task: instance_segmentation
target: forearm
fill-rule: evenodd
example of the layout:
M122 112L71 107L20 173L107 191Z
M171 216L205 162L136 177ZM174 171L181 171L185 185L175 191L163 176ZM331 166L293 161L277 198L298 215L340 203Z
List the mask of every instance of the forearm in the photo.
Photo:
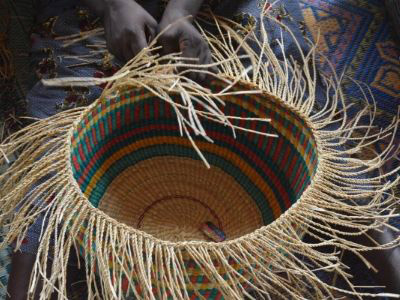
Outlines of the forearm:
M191 15L192 16L196 16L204 0L170 0L166 8L167 14L164 13L164 15L168 15L169 17L174 19L183 17Z
M110 7L115 6L121 5L122 2L127 1L133 1L134 3L134 0L82 0L80 1L84 4L93 12L99 17L102 18L104 15L106 8Z

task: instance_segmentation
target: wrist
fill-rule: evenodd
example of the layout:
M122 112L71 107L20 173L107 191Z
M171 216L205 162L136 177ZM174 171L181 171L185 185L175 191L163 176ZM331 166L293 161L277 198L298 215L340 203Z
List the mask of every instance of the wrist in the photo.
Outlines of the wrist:
M177 19L182 18L188 16L192 15L191 16L195 17L201 6L203 2L203 0L170 0L166 8L162 19L170 23L177 20Z

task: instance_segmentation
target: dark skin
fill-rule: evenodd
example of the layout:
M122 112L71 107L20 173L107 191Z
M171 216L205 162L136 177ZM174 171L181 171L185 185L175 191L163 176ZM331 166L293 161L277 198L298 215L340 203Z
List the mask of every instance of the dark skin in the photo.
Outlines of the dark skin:
M12 260L10 277L7 289L8 295L6 300L26 300L28 291L31 273L37 256L29 253L23 253L17 250L13 255ZM86 288L85 277L86 275L84 269L80 270L73 266L68 266L67 271L67 286L72 288L81 290ZM35 291L34 300L39 299L40 292L42 288L42 283L40 280ZM73 261L77 261L75 251L71 251L72 259ZM55 300L58 298L55 292L49 300ZM50 274L51 270L49 263L47 273ZM84 263L81 265L83 269Z
M9 279L8 288L8 292L9 296L5 299L20 300L26 299L26 296L28 288L30 275L35 261L35 256L28 253L14 252L12 259L12 264L11 271Z
M197 64L208 64L212 63L211 53L207 43L199 32L192 23L192 19L183 17L191 16L195 16L199 9L203 1L183 0L170 0L165 10L162 18L158 26L158 32L165 32L160 37L158 42L162 47L162 54L181 52L183 57L197 59L197 61L190 60L186 63ZM187 76L194 80L203 81L207 78L205 73L191 73ZM164 31L171 23L172 25L170 28ZM215 69L211 68L209 68L213 72L217 71Z
M371 251L364 253L364 257L369 261L377 268L378 272L373 274L377 282L382 286L386 286L386 291L393 293L400 294L400 272L399 268L400 264L400 247L396 247L388 250L379 250ZM384 229L383 232L377 231L371 231L370 234L375 240L381 244L389 243L397 237L394 232L388 229ZM360 237L356 242L368 245L372 245L371 241L364 237Z
M385 286L385 292L389 293L400 294L400 271L398 267L400 264L400 247L393 247L395 248L384 250L375 250L362 252L362 255L377 269L377 273L370 271L375 280L377 285ZM396 239L396 234L393 230L386 228L381 228L381 230L370 230L366 233L371 237L369 238L365 235L359 236L348 236L347 239L354 243L371 247L375 247L378 245L370 240L371 238L380 245L387 244ZM305 235L304 242L315 243L319 242L309 235ZM322 247L317 250L326 253L330 253L335 250L331 247ZM345 232L349 232L352 231L340 226L335 226L335 229ZM363 278L364 274L354 274L354 277ZM344 254L347 256L355 255L345 250Z
M203 0L170 0L158 25L156 21L146 10L133 0L81 0L99 16L103 19L106 40L109 51L122 61L128 61L140 52L143 48L147 47L150 41L159 33L163 33L158 40L158 44L162 47L162 54L181 52L183 57L185 57L198 60L190 60L190 64L208 64L212 62L211 52L206 42L192 23L193 19L188 16L195 17L202 4ZM187 74L191 79L201 81L205 79L206 75L199 73L194 72ZM216 69L210 68L211 72ZM169 25L171 26L166 30Z

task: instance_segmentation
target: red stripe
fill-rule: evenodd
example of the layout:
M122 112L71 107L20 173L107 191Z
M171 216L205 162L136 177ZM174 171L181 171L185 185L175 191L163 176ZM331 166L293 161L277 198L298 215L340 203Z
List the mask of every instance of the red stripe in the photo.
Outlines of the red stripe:
M118 139L114 139L109 142L96 152L92 159L89 162L85 168L82 174L81 179L80 177L77 183L82 184L90 169L91 168L95 165L95 162L101 158L101 156L118 143L119 143L121 139L127 139L135 135L138 135L145 132L150 129L150 131L158 128L157 125L153 125L145 128L137 128L127 133L120 135ZM169 130L175 130L178 128L174 125L168 127Z
M308 142L308 140L307 136L303 133L303 134L305 137L303 141L303 145L302 143L303 148L305 148Z
M265 152L268 156L270 154L272 146L272 144L276 142L274 138L267 138L267 144L265 150Z
M168 118L172 117L172 109L171 105L165 105L164 103L165 107L165 116ZM163 105L162 103L161 105Z
M274 185L277 190L278 195L282 196L286 206L290 207L290 203L288 193L282 185L280 181L276 176L274 172L269 168L267 164L258 157L254 155L252 151L245 146L236 142L234 138L230 136L222 136L220 140L225 140L228 144L234 145L245 155L252 158L254 165L258 166L264 171L266 175ZM120 139L113 139L99 150L90 161L85 168L81 177L78 182L82 183L87 175L90 169L99 158L107 151L117 144ZM135 135L155 130L160 129L160 125L150 125L143 128L137 128L131 131L120 136L121 139L127 139ZM164 125L169 130L178 130L177 125ZM215 132L209 130L209 135L213 140L217 136ZM269 139L269 145L271 142L272 139Z
M78 162L77 158L74 154L72 157L72 159L73 163L76 170L79 171L80 171L80 166Z
M120 129L121 127L121 112L119 109L116 114L116 123L117 129Z
M285 164L285 166L288 162L288 158L291 151L290 147L286 147L286 150L282 158L282 162L281 160L282 165Z
M134 109L134 120L139 120L140 116L140 106L138 105L136 105Z
M293 181L295 184L299 179L299 177L301 172L303 168L300 166L298 166L295 176L294 180Z
M265 140L265 137L261 136L259 138L257 147L260 148L261 148ZM266 124L265 126L264 124L262 127L262 132L266 132L267 128Z
M129 287L129 282L127 278L125 277L124 276L122 283L122 289L123 291L127 291Z
M130 106L127 106L126 110L125 111L125 124L130 124L131 120L130 111Z
M273 161L277 161L282 148L283 143L283 139L282 138L278 138L277 145L275 148L275 151L272 158Z
M197 283L197 277L195 276L191 276L190 280L191 278L191 283L193 284Z
M222 297L222 293L218 292L216 296L215 300L220 300Z
M85 142L88 148L89 153L93 152L92 151L92 149L90 141L88 136L86 134Z
M288 176L290 176L297 161L298 160L296 156L292 157L292 160L289 166L288 171ZM299 130L298 129L295 137L295 140L299 140L300 139L301 131ZM295 180L291 183L295 184Z
M255 131L257 126L255 125L257 125L257 121L250 121L250 129L251 129ZM249 139L254 142L256 138L256 134L254 133L250 133L249 135Z
M298 193L303 185L305 180L308 176L307 172L303 172L303 177L301 181L296 190L296 193Z
M275 173L269 168L267 164L258 157L249 149L242 144L236 143L235 147L239 148L240 152L247 156L252 158L254 164L263 170L265 174L270 180L278 191L278 195L282 196L286 207L290 207L291 205L290 201L289 196L286 190L282 185L280 180L277 178ZM234 144L235 140L230 136L224 136L224 140L230 144ZM214 132L209 131L210 138L213 138Z
M288 175L290 176L297 161L296 157L292 157L291 163L290 164L288 168Z
M113 132L112 116L111 114L107 117L108 127L108 131L109 129L108 134L109 134Z
M80 154L80 159L84 162L86 160L82 145L83 144L79 144L78 148L79 156Z
M284 167L288 162L288 158L291 151L290 147L286 147L286 149L281 161L282 167ZM293 133L292 131L294 127L295 126L291 123L289 123L288 131L292 133ZM293 182L291 182L292 187L293 186ZM287 169L287 172L289 172L289 169Z
M189 200L193 202L198 203L209 211L213 217L217 220L218 224L218 226L223 232L223 225L219 217L215 211L209 206L200 200L193 197L176 195L171 195L159 199L149 205L144 209L143 213L139 216L136 228L139 229L141 228L142 224L141 224L145 216L148 212L150 210L155 206L163 202L165 203L167 201L178 199L180 198L185 200Z
M245 128L246 128L246 120L245 122L244 118L248 117L247 114L248 113L244 110L241 111L241 117L244 119L240 120L240 127ZM235 115L237 115L236 113Z
M105 137L105 131L104 124L101 120L99 123L101 124L99 124L100 130L100 134L102 139L106 138Z
M196 300L197 299L197 295L195 293L191 295L193 296L190 297L190 300Z
M94 145L97 145L98 141L97 142L97 137L95 127L92 127L92 137Z
M142 295L141 285L140 287L140 285L136 285L136 287L135 287L138 294L141 295Z
M146 101L144 104L145 119L148 120L150 117L150 110L149 105Z

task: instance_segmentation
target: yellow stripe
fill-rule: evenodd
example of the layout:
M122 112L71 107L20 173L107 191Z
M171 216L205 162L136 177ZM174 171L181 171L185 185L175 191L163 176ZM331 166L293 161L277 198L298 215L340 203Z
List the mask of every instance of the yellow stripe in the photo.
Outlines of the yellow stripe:
M278 126L276 125L280 123L274 123L274 120L272 118L270 125L278 131L279 136L284 136L286 140L289 140L292 144L302 156L308 168L309 176L312 177L311 158L310 156L305 157L305 154L307 146L302 146L295 137L287 128ZM252 105L248 103L245 105L243 105L243 101L239 99L234 99L233 97L229 97L230 98L224 99L228 101L244 107L249 111L252 112L260 118L267 118L271 117L264 112L257 109ZM299 129L305 128L305 125L300 122L290 110L290 114L282 113L282 110L278 109L278 115L284 119L287 119ZM278 106L271 106L272 102L267 102L264 98L262 102L259 97L253 97L260 105L272 110ZM307 130L303 130L303 133L308 141L312 143L312 147L316 148L315 143L312 133ZM280 106L277 107L281 108Z
M197 144L201 149L220 156L229 161L234 165L238 166L237 162L240 162L239 167L242 171L255 185L259 187L270 205L273 212L274 217L277 218L281 215L281 211L278 200L275 196L271 188L266 183L264 179L252 168L233 152L229 152L227 156L226 149L210 143L208 142L197 142ZM170 137L159 137L157 138L150 138L133 143L114 153L103 163L101 167L93 176L85 192L86 196L89 197L93 189L108 169L112 166L114 162L135 151L144 148L165 143L170 143L184 146L191 147L190 143L186 138Z
M284 119L287 119L298 128L305 128L304 124L295 117L293 112L290 111L290 114L285 113L284 108L278 101L274 101L272 96L269 98L267 94L264 98L258 95L252 95L253 99L263 107L273 110L278 108L277 112L280 117ZM308 168L309 176L312 176L312 165L310 161L311 159L309 156L305 157L306 148L299 144L293 135L288 129L278 126L273 119L270 125L278 131L281 136L283 136L292 143L297 150L303 157ZM224 101L233 103L242 107L252 112L260 118L266 118L268 117L265 112L261 111L242 99L234 96L230 96L228 97L224 97ZM109 106L106 111L111 111L127 103L132 103L146 99L155 96L150 92L144 93L146 94L128 98L121 96L121 100ZM98 122L99 118L103 117L104 113L98 113L80 133L78 138L73 141L72 146L74 149L77 145L77 143L83 136L94 124ZM316 147L314 139L311 132L308 130L304 130L303 132L308 140L312 143L312 147ZM266 101L267 98L270 101Z
M292 116L296 116L298 118L293 118L294 122L297 127L303 128L305 126L301 120L299 121L297 113L293 112L289 109L285 107L285 102L274 96L267 93L262 94L252 94L251 96L252 100L254 100L262 106L266 107L274 111L278 106L279 115L285 118L287 116L286 112L289 111ZM242 85L238 85L232 88L232 91L251 90L259 89L256 87L252 88L249 83L242 82ZM242 100L236 103L246 109L250 106L249 102L245 102ZM217 82L217 81L212 84L221 88L225 88L225 84L221 81ZM231 101L234 96L227 96L222 98L225 101ZM307 136L312 137L311 130L307 129ZM256 114L261 117L261 114L257 113ZM244 86L246 88L241 88Z
M88 124L85 124L85 126L80 132L78 136L72 143L72 147L74 148L76 147L79 140L82 139L84 134L90 130L93 126L95 124L99 121L100 118L104 117L105 113L109 112L122 106L126 104L127 103L132 103L146 99L150 97L154 97L154 95L150 92L149 92L142 95L136 96L133 98L132 97L123 99L125 97L121 96L121 99L121 100L111 105L96 115ZM93 109L95 110L99 107L97 106ZM87 113L91 113L91 110L90 112Z

